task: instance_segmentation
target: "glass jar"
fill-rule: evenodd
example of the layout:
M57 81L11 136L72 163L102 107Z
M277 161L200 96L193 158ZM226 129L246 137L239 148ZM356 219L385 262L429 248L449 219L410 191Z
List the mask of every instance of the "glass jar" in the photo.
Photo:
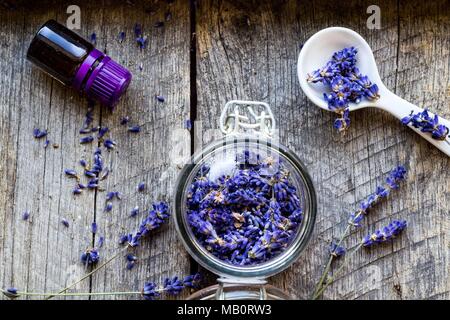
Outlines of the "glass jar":
M174 200L176 228L183 243L189 253L201 266L220 276L218 284L202 290L194 294L190 299L288 299L289 295L276 288L267 285L266 279L284 270L297 260L307 244L312 232L316 215L316 197L311 179L305 167L296 155L287 148L274 140L275 126L274 118L269 106L265 103L250 101L231 101L226 104L220 118L220 128L225 135L223 139L213 142L194 155L189 163L183 169L178 178ZM238 171L245 174L247 168L256 168L261 175L269 179L279 172L285 172L298 198L296 202L301 209L302 215L301 222L289 231L291 236L281 251L260 262L244 264L247 260L242 260L240 265L219 258L200 241L192 229L188 215L188 197L192 196L190 188L199 175L211 182L224 176L231 177Z

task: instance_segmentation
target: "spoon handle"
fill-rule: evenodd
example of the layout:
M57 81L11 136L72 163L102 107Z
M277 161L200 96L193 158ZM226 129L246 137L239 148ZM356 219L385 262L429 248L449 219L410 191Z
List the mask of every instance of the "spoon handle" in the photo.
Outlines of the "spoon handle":
M384 89L377 104L382 109L387 111L393 115L400 120L412 113L416 114L425 110L403 99L388 90L384 91ZM445 140L441 140L433 138L430 132L422 132L418 129L408 124L409 127L443 152L448 156L450 156L450 140L448 134ZM439 116L439 123L450 129L450 121L447 120ZM430 117L434 117L434 113L428 112Z

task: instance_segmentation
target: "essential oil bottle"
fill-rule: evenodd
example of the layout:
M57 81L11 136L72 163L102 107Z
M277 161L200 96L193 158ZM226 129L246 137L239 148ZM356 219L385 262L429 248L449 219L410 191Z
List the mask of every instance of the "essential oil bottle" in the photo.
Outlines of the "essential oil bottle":
M117 103L126 90L131 80L132 76L128 70L97 49L88 41L59 23L53 20L49 20L40 28L34 37L29 47L26 58L48 74L65 85L73 87L77 91L86 95L88 99L96 101L103 105L113 108Z

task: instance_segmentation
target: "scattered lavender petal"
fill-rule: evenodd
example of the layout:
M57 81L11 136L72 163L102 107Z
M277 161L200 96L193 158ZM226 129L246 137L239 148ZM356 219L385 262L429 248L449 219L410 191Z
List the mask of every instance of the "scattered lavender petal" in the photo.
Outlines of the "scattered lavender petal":
M130 213L130 217L135 217L139 212L139 207L137 206L133 208Z
M98 130L98 134L97 138L103 138L103 137L109 130L109 128L107 127L102 127Z
M39 139L43 138L43 137L47 136L48 133L47 130L41 130L37 128L36 127L33 131L33 134L34 138Z
M23 212L22 216L22 220L26 221L27 220L29 219L30 213L28 211L24 211L26 212Z
M67 219L63 218L62 217L61 223L67 228L70 226L69 221Z
M137 23L135 23L134 30L135 36L138 37L142 34L142 28L141 24Z
M100 236L98 240L97 247L99 248L103 247L104 241L104 237L102 236Z
M141 131L141 127L138 125L134 125L136 126L129 127L128 130L130 132L135 133L139 133Z
M119 34L119 42L121 43L125 40L126 34L124 31L121 31Z
M106 139L104 142L104 147L109 150L113 149L115 148L117 144L114 140L110 139Z
M77 172L75 170L71 169L65 169L64 172L66 175L72 178L78 178Z
M98 230L98 227L96 222L93 222L91 226L91 230L93 234L96 234Z
M160 95L156 95L155 98L160 102L165 102L165 100L164 96Z
M130 119L130 118L129 116L125 116L123 117L122 117L120 121L120 125L125 125L129 123Z
M50 142L47 138L46 141L44 143L44 148L46 149L50 143Z
M87 161L83 159L82 158L79 162L82 167L86 168L87 166Z
M77 195L82 193L82 189L78 186L77 186L72 190L74 191L72 191L74 195Z
M140 182L138 185L137 190L140 192L144 191L146 189L146 185L145 182Z
M107 202L104 210L107 212L110 212L112 210L113 206L112 202Z
M80 138L80 144L84 144L91 143L94 139L94 137L92 136L88 136Z
M95 32L91 34L90 37L90 41L94 44L96 44L97 37Z
M185 127L187 130L191 130L192 128L192 121L189 119L188 118L185 122Z

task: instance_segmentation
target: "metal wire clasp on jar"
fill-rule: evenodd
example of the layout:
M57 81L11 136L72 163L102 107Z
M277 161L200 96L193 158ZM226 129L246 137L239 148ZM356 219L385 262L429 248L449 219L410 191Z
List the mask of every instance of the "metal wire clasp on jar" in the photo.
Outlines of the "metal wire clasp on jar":
M220 117L220 128L225 137L208 145L193 156L190 163L185 166L179 176L176 187L174 202L176 227L182 241L189 253L200 265L219 276L218 285L207 288L192 296L193 299L286 299L290 297L278 289L267 285L267 278L284 270L297 260L305 247L312 233L316 214L316 198L313 184L305 167L296 155L290 150L277 142L274 117L270 107L266 103L251 101L230 101L225 106Z

